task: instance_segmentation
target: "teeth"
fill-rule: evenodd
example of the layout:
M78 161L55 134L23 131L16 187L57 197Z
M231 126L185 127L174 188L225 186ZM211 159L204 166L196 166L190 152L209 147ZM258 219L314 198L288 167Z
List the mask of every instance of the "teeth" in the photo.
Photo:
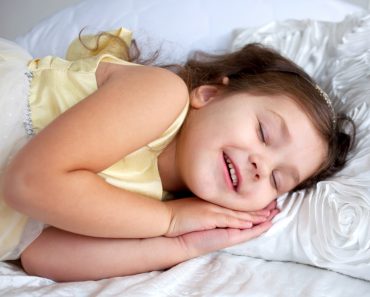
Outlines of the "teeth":
M237 178L235 169L230 159L225 155L224 154L225 160L226 162L228 167L230 176L232 181L233 186L236 187L238 184L238 178Z

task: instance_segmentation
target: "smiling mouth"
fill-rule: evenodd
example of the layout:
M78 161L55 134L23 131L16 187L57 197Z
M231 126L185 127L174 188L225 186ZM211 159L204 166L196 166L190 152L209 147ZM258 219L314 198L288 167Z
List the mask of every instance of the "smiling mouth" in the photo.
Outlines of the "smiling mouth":
M228 171L231 182L234 189L235 190L237 189L239 182L239 180L234 165L229 157L224 153L223 154L223 155L225 162L227 166Z

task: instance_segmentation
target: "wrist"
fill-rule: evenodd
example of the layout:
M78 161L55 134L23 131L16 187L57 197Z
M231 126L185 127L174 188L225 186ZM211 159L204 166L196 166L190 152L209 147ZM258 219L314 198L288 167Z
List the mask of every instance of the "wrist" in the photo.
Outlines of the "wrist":
M166 269L173 266L192 258L190 256L187 250L183 245L181 240L179 237L167 238L169 237L159 236L161 237L146 238L141 240L140 246L138 250L143 251L140 256L141 260L139 265L145 265L145 267L141 268L140 267L140 271L146 271Z
M170 237L173 229L174 215L175 211L174 209L174 205L173 201L167 201L162 204L164 205L166 214L165 215L166 219L165 230L163 234L163 236Z

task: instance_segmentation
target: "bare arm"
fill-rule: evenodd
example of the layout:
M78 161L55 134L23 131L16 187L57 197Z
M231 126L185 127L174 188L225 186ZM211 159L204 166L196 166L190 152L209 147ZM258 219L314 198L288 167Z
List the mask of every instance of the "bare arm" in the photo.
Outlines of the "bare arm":
M187 89L177 76L162 69L136 66L120 66L120 68L109 75L97 91L64 113L42 131L21 150L9 167L5 177L5 198L12 207L32 217L63 230L94 237L123 238L145 238L163 235L175 236L194 231L222 228L250 228L253 223L261 222L261 216L230 210L195 198L166 203L115 187L107 183L96 174L130 153L155 139L164 132L183 109L188 97Z
M24 213L56 227L73 232L98 237L146 237L162 235L167 231L171 215L165 203L117 188L106 183L96 174L135 150L155 139L172 123L184 106L188 95L186 87L178 77L164 70L148 67L122 66L120 70L111 74L97 91L64 113L36 136L19 153L10 166L5 177L5 198L11 206Z
M271 226L271 222L267 222L246 230L228 229L218 229L195 232L172 238L160 237L141 239L105 239L88 237L70 233L53 228L45 230L42 235L33 242L22 255L22 263L28 274L41 276L53 279L57 281L76 281L91 280L128 275L158 270L166 269L186 260L251 239L263 233Z

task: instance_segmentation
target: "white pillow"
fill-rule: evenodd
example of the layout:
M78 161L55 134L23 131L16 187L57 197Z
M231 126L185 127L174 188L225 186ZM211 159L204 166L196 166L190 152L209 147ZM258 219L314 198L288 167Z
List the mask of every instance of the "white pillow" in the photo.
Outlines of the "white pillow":
M184 60L190 51L196 49L211 51L228 49L232 40L232 29L259 26L271 21L289 18L308 18L337 21L343 19L345 15L362 10L358 7L339 0L324 1L318 0L281 0L277 1L269 0L233 0L232 2L223 0L147 0L143 1L125 0L85 0L56 14L37 25L27 34L18 38L16 42L28 50L34 58L49 55L57 55L63 57L70 42L77 37L82 28L87 27L85 32L90 33L124 27L133 32L144 53L149 53L160 48L161 52L160 62L175 62Z
M370 15L349 17L338 23L332 23L313 21L290 21L275 23L256 29L241 30L234 40L233 50L251 42L260 42L273 47L296 62L319 80L334 100L336 109L345 112L353 118L357 127L357 140L344 169L326 181L320 182L314 188L283 196L278 199L278 204L283 211L274 219L274 225L268 232L256 239L225 250L231 253L273 260L300 262L329 269L361 279L370 280L370 111Z

